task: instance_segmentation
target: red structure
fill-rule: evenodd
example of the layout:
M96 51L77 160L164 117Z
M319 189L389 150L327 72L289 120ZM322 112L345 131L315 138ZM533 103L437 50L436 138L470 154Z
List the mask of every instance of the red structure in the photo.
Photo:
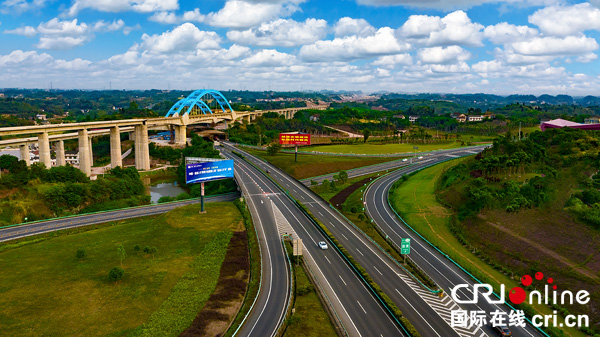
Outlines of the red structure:
M583 124L569 121L561 119L556 119L543 123L541 126L541 130L544 131L550 128L561 128L565 127L581 129L588 130L600 130L600 124Z
M310 145L311 143L311 138L310 134L307 134L295 132L293 133L280 133L279 138L279 143L282 145Z

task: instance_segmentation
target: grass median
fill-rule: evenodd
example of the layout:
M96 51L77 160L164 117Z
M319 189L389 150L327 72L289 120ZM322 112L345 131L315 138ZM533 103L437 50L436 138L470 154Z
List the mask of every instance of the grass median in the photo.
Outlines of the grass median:
M189 326L216 286L220 268L233 232L243 230L240 213L232 203L214 203L206 206L207 214L198 215L199 205L186 206L162 215L116 222L32 237L0 245L0 270L12 271L0 273L0 324L3 334L13 336L66 335L93 336L145 336L149 335L176 336ZM120 267L125 271L121 280L111 281L108 275L112 267Z

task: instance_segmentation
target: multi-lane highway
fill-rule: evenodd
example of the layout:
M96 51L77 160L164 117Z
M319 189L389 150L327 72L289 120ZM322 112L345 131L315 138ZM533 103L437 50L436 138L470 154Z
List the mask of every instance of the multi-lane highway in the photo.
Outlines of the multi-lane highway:
M175 208L200 202L199 198L177 202L144 206L113 211L103 212L56 219L0 228L0 242L12 240L28 236L42 234L59 230L91 225L145 216L155 215L165 213ZM206 197L205 202L233 201L241 196L238 192L211 197Z
M326 203L304 185L273 166L241 150L237 150L245 155L247 159L262 169L271 171L270 176L300 202L308 207L312 214L320 220L359 263L400 309L422 336L442 337L451 336L478 336L486 335L479 329L452 329L442 313L435 308L444 306L449 298L441 299L423 290L392 258L387 255L357 229ZM425 298L432 298L429 303Z
M260 170L224 149L222 152L225 157L235 160L237 174L247 176L243 181L244 185L249 186L253 184L259 189L250 195L254 203L261 208L274 210L275 217L286 219L278 222L279 235L286 233L303 240L304 246L304 259L313 271L341 322L346 333L350 336L360 336L364 337L379 336L402 336L403 334L399 326L390 316L336 249L320 250L317 243L328 239L319 231L291 199L273 182L266 177ZM274 228L264 226L266 230L275 232ZM279 279L273 282L281 282Z
M450 295L450 290L459 284L475 284L474 280L442 253L434 248L398 219L388 203L388 195L392 184L404 175L417 171L431 165L459 156L470 155L472 151L452 153L450 157L446 155L440 155L432 156L430 161L416 164L393 172L375 181L366 190L364 196L366 203L365 207L369 216L383 231L395 243L400 246L401 238L411 238L411 258L439 285L443 288L446 293ZM510 309L504 305L491 305L481 297L477 304L469 305L461 305L462 309L470 311L484 310L487 314L487 322L491 318L490 313L496 310L501 310L508 313ZM511 327L514 336L543 336L540 332L529 325L525 328ZM468 293L462 288L459 294L464 299L474 298L472 292ZM483 330L490 335L495 335L487 324ZM447 309L442 306L442 311Z

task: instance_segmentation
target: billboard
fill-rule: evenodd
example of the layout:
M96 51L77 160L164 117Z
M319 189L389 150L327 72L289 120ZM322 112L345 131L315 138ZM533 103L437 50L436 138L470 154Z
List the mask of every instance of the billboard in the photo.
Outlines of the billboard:
M234 160L221 160L219 161L200 162L198 163L186 164L186 184L197 183L234 177Z
M282 145L310 145L310 143L311 139L310 134L298 133L280 133L279 138L279 143Z

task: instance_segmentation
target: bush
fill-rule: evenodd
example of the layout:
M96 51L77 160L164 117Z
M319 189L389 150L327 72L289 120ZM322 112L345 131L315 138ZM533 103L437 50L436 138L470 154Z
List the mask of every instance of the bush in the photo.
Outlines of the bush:
M76 258L80 260L86 257L87 255L86 251L84 249L80 248L76 251Z
M134 247L134 251L140 251L141 248L139 244L136 244Z
M113 267L109 272L109 280L113 282L115 282L121 279L123 279L122 278L124 274L124 270L120 267L116 266L118 267Z

